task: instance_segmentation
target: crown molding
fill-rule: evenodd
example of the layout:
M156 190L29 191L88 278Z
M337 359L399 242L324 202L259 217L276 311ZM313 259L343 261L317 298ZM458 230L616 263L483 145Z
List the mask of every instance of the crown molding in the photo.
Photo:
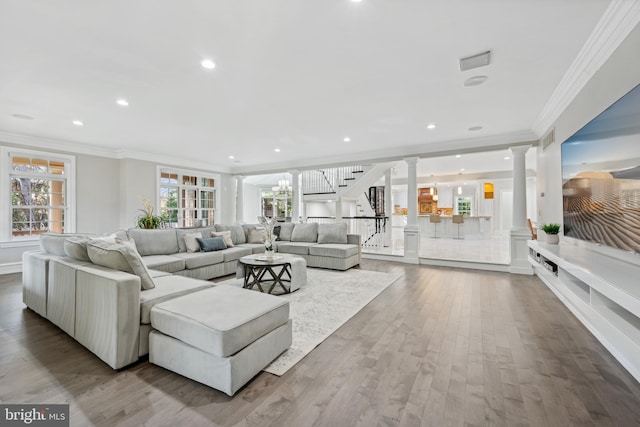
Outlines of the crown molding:
M6 143L22 145L72 154L84 154L102 157L113 158L117 158L117 154L115 150L110 149L98 146L90 145L64 140L52 138L12 133L0 131L0 141Z
M640 0L613 0L587 40L534 123L532 129L539 139L551 128L560 115L568 106L592 77L613 53L640 21Z
M52 138L18 134L0 131L0 143L14 144L22 146L26 146L66 153L75 154L82 154L101 157L120 159L128 158L152 162L185 168L198 169L214 173L230 173L229 167L208 163L203 161L158 154L125 149L113 149L70 141Z
M254 175L287 172L292 169L299 170L350 165L357 163L362 164L378 163L400 161L406 158L415 157L423 158L488 151L495 151L525 144L537 145L537 137L529 130L497 135L491 135L478 138L468 139L448 140L416 145L397 146L392 148L347 154L341 154L319 158L278 163L274 163L267 166L261 165L247 166L232 168L232 174Z
M183 158L161 154L144 152L125 149L120 149L116 151L118 159L130 158L140 160L148 161L164 165L190 169L197 169L213 173L230 173L230 168L228 167L193 159Z

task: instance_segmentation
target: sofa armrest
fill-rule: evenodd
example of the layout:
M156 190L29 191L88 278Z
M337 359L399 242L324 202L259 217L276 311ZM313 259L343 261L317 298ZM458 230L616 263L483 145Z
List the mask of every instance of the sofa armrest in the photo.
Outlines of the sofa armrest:
M357 234L347 234L347 243L349 244L353 244L358 246L358 266L361 262L361 252L362 254L361 247L361 236Z
M360 235L354 234L347 234L347 243L350 244L354 244L359 246L360 248L361 243L360 239Z
M93 265L79 268L77 274L75 339L114 369L119 369L138 360L138 355L140 324L140 278L135 275L98 266Z
M47 314L48 276L49 261L57 256L40 251L27 251L22 254L22 269L23 267L22 279L23 301L25 305L37 313L46 318Z

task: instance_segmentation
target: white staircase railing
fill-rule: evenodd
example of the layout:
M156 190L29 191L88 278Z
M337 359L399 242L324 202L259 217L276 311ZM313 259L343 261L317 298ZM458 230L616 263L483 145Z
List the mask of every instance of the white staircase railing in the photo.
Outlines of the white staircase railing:
M351 181L355 181L359 175L364 172L364 165L347 166L309 170L302 171L302 195L332 194L338 193L340 189L348 186Z

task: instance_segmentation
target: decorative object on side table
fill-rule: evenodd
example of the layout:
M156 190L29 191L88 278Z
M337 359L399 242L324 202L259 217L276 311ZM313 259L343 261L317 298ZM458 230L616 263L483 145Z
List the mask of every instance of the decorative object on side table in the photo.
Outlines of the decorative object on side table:
M273 259L274 253L274 242L276 241L277 237L274 232L274 229L277 222L276 218L265 218L264 221L261 221L265 229L265 242L264 240L265 248L265 255L267 259Z
M559 238L558 234L561 226L559 224L551 223L549 224L545 224L540 228L544 231L546 235L545 242L551 244L559 244Z
M137 224L138 228L147 229L157 229L161 228L162 224L162 218L159 216L153 214L153 208L149 199L142 199L145 207L144 209L138 209L145 214L137 216Z

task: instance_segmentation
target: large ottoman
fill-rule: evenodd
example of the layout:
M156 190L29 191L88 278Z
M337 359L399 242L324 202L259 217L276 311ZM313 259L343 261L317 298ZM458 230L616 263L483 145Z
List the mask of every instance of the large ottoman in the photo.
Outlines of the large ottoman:
M289 318L289 304L287 300L274 296L225 285L220 285L183 296L155 305L151 311L151 324L154 329L149 336L149 361L155 364L224 392L231 396L292 344L292 324Z

